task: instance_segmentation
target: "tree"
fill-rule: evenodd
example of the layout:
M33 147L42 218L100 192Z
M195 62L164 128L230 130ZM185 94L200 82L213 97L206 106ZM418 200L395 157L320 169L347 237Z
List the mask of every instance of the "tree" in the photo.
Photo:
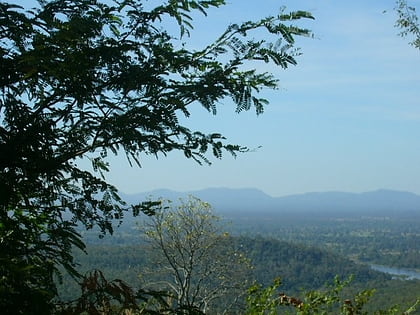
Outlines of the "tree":
M255 284L248 290L246 315L273 315L281 313L281 309L286 309L286 314L307 315L324 314L358 315L371 314L366 311L366 305L374 294L376 290L372 289L350 294L342 290L349 285L353 278L343 281L336 277L333 284L322 290L318 290L306 292L303 299L281 293L278 290L281 284L280 279L275 279L273 285L264 288L259 284ZM383 315L410 314L414 314L417 310L420 303L418 299L413 305L403 312L398 306L383 310L382 309L373 311L372 314Z
M169 0L151 9L146 9L141 0L102 1L98 0L39 0L38 5L31 9L5 2L0 3L0 282L0 308L7 313L32 313L34 305L38 305L42 314L50 310L56 293L53 276L61 265L73 275L78 276L71 252L72 247L85 248L76 228L81 226L89 229L98 226L102 233L112 233L114 221L121 221L126 211L153 213L153 202L128 207L119 196L117 189L106 181L105 175L109 168L108 154L125 154L130 164L140 165L140 155L145 154L161 156L177 150L198 162L209 162L209 154L221 159L223 152L236 153L246 151L244 147L227 143L224 137L218 133L206 134L181 125L178 119L181 115L188 117L190 107L200 104L212 114L216 114L216 105L229 97L233 99L237 113L254 107L259 115L268 101L255 95L263 88L275 88L277 81L271 74L245 69L243 65L250 62L270 62L282 68L296 64L295 36L310 36L310 31L294 26L293 21L312 17L309 13L299 11L228 26L225 32L214 42L199 50L189 50L186 41L192 28L192 14L197 11L206 15L209 7L221 7L225 0ZM163 28L164 21L173 21L179 26L179 34L172 34ZM81 159L90 160L94 170L89 171L78 166ZM250 39L249 35L255 30L260 39Z
M151 278L146 274L142 275L153 289L163 289L169 292L174 299L174 308L197 309L204 313L227 312L232 312L232 308L240 306L240 298L244 295L249 284L250 268L249 262L243 254L234 247L234 243L227 232L223 232L223 227L219 217L215 216L210 205L194 197L191 197L187 200L180 200L179 204L173 205L169 202L162 202L161 208L141 227L156 254L150 265Z
M418 17L416 13L416 9L408 4L406 0L397 0L395 9L398 15L398 18L395 25L402 31L398 34L403 37L412 36L413 38L410 44L416 48L420 50L420 27L418 21Z

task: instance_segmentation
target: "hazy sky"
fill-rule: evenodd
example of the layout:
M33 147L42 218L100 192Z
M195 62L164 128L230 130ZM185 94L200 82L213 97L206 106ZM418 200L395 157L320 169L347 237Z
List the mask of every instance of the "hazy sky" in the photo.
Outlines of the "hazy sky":
M177 152L161 158L143 157L141 169L129 168L124 158L115 158L109 178L122 192L132 193L164 188L182 191L196 190L209 187L258 188L273 196L307 192L336 190L352 192L368 191L383 188L420 192L420 52L408 44L408 40L400 38L394 26L396 16L392 9L394 0L311 1L231 0L227 6L212 11L208 17L198 19L191 43L197 47L217 37L228 24L277 13L283 4L288 10L299 9L311 11L317 20L304 23L315 32L315 39L299 39L298 44L304 54L298 58L298 65L286 71L262 64L257 66L273 71L280 80L280 89L263 93L271 101L264 114L257 117L254 112L236 114L230 101L219 108L218 116L213 116L197 107L186 124L192 129L223 133L231 142L258 149L235 159L227 155L221 160L213 160L212 166L200 166Z

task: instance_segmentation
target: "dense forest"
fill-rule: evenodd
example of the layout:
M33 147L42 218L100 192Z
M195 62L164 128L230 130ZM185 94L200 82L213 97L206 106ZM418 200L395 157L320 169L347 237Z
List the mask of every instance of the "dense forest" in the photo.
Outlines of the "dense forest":
M113 169L111 156L123 155L128 161L128 166L141 166L143 156L161 157L177 152L187 159L206 165L228 153L234 157L253 149L230 141L217 130L211 131L196 122L190 123L190 116L197 116L196 106L214 116L222 105L229 105L237 113L252 110L261 115L269 101L261 90L276 90L279 86L278 71L297 65L300 54L296 39L314 36L308 21L316 19L310 12L299 9L288 12L283 8L275 13L241 22L225 21L226 25L211 41L197 45L190 37L199 16L205 16L229 3L223 0L175 0L150 2L141 0L37 0L39 1L0 1L0 265L0 311L5 314L250 314L276 314L282 306L287 313L308 314L362 314L368 309L389 309L377 314L395 314L402 310L413 313L418 305L419 281L393 277L370 269L372 263L418 268L418 220L403 222L378 218L307 217L267 216L257 208L252 216L241 213L213 215L209 203L192 198L172 208L159 199L127 203L107 175ZM405 1L397 1L398 26L402 36L418 34L417 17ZM229 230L220 229L228 220L233 222ZM377 296L369 301L374 292L369 287L378 288Z
M316 215L289 216L283 215L276 217L260 216L247 214L242 215L229 213L223 218L223 225L231 235L231 241L237 250L248 258L252 267L248 272L249 286L255 281L265 287L269 286L277 277L281 279L280 291L299 296L303 296L312 290L321 290L334 281L336 275L341 279L353 278L351 283L343 292L351 296L357 292L367 289L375 289L375 293L364 309L369 310L385 309L397 305L406 310L419 298L420 280L410 280L375 271L369 265L376 264L398 267L409 267L416 271L420 269L419 231L418 218L410 218L392 219L354 215L343 217ZM95 267L101 270L110 278L119 278L136 287L144 285L143 275L151 264L150 258L154 254L142 236L142 227L133 220L127 222L118 229L113 237L100 239L92 232L83 234L88 243L87 255L79 251L74 254L83 273ZM68 277L60 288L63 299L75 298L77 290L76 285ZM406 294L394 294L402 291Z
M252 238L260 236L323 249L346 257L354 261L400 268L420 269L420 214L414 212L407 216L395 216L391 217L384 215L379 211L367 214L359 213L334 214L321 212L313 213L296 213L280 212L262 213L256 208L254 212L228 211L219 211L218 213L224 220L230 233L237 236L248 236ZM99 240L96 233L92 231L84 232L85 239L92 244L106 243L116 245L130 244L137 243L139 236L139 232L136 220L127 218L126 222L115 231L114 236Z
M354 215L340 216L326 216L320 213L316 214L265 216L266 217L230 215L228 219L232 221L232 229L239 235L258 234L296 243L301 243L329 250L357 261L403 268L409 268L420 269L420 215L404 218L395 217L391 218L377 214L377 216Z
M374 271L366 265L356 263L337 254L317 248L263 237L252 238L248 237L238 237L233 239L237 247L248 256L253 267L250 271L250 278L266 286L270 285L275 278L280 277L282 282L281 290L290 294L301 295L310 290L322 289L326 284L331 283L337 274L342 280L354 275L354 279L348 289L349 295L364 288L376 289L376 293L367 306L367 309L384 309L398 304L403 307L407 308L413 304L419 296L420 288L420 280L393 279L390 275ZM80 271L84 273L93 269L101 269L109 279L122 279L134 287L141 287L143 284L141 276L150 264L149 258L152 254L146 244L141 244L138 238L138 245L88 245L87 255L79 251L74 254L80 265ZM76 298L80 292L79 286L69 277L65 277L65 281L60 287L61 297L65 300ZM402 289L405 295L395 295L395 291L400 293Z

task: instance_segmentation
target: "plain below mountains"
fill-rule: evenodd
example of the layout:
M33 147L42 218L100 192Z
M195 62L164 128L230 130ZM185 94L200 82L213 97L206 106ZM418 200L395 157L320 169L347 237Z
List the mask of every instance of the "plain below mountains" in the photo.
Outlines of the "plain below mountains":
M274 213L279 214L283 213L288 214L295 213L339 215L350 214L392 216L410 215L420 216L420 196L413 193L400 191L388 190L379 190L362 193L334 192L323 192L299 194L280 197L272 197L257 189L252 189L209 188L201 190L185 192L178 192L164 189L130 195L122 194L122 197L129 203L137 203L151 198L153 199L162 198L176 201L180 198L186 198L190 195L197 197L204 201L209 202L218 213L248 213L265 214Z

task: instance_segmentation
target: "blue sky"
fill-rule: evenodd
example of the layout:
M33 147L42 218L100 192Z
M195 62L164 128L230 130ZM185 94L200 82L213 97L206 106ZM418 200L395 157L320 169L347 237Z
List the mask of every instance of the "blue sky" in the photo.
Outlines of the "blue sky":
M336 191L360 192L383 188L410 191L420 194L420 51L409 45L407 39L400 38L394 26L396 17L393 11L394 0L363 0L343 1L313 0L309 1L231 0L227 6L211 11L207 18L197 18L196 27L189 42L195 48L217 37L228 24L277 13L282 4L289 10L298 9L311 11L317 20L304 23L316 34L314 39L303 38L297 42L303 53L298 59L298 65L285 71L262 64L255 66L263 70L272 71L280 81L280 89L273 91L264 91L263 95L271 101L263 115L257 117L253 111L237 115L229 100L221 106L216 117L197 107L186 123L192 129L223 133L232 142L258 149L234 158L227 155L221 160L212 160L212 166L200 166L191 160L186 160L181 153L174 153L162 158L142 157L142 168L130 168L123 157L113 158L108 179L123 192L132 193L164 188L182 191L188 191L211 187L227 187L234 188L255 187L273 196L318 191Z

